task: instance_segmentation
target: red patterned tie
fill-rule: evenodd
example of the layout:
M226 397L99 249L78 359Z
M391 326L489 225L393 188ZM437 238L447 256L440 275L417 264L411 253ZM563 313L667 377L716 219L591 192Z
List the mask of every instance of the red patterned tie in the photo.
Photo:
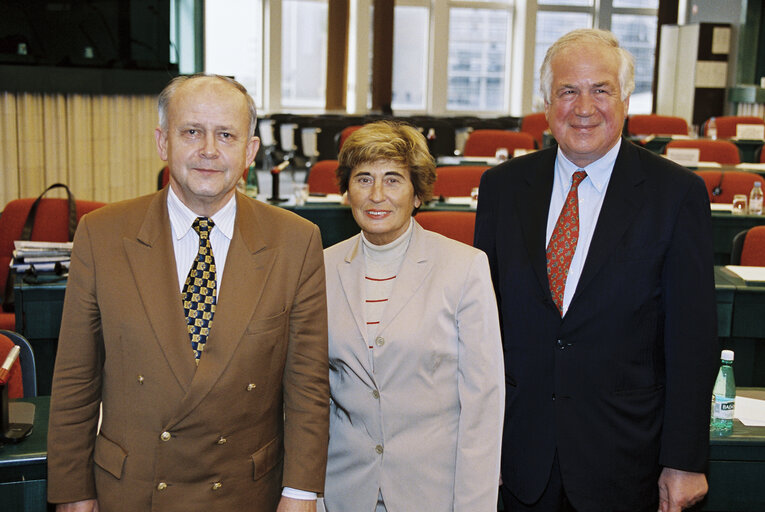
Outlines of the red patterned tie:
M555 226L546 251L548 280L553 299L559 311L562 312L565 286L569 269L577 244L579 232L578 195L578 186L587 175L585 171L579 170L573 174L572 183L561 212Z

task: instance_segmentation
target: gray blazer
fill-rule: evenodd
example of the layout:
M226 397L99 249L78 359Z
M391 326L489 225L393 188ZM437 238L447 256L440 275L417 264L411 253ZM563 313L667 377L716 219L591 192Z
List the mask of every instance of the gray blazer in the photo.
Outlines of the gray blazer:
M504 394L504 373L497 309L486 256L482 251L425 230L415 222L412 238L381 321L378 338L368 341L364 312L364 262L360 234L325 250L328 303L331 401L329 458L325 494L327 511L373 512L380 488L388 510L468 511L473 512L496 510ZM368 346L374 344L375 369L370 368Z

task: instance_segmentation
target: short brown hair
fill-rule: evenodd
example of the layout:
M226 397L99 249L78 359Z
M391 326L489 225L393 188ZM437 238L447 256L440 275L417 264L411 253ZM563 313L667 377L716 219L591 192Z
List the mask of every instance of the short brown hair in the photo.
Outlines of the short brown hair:
M420 131L413 127L399 122L379 121L365 125L351 134L344 142L339 155L339 165L336 174L341 193L347 192L352 169L360 165L381 161L392 162L408 169L413 186L415 195L424 203L432 198L433 185L436 179L435 162L428 149L426 140Z

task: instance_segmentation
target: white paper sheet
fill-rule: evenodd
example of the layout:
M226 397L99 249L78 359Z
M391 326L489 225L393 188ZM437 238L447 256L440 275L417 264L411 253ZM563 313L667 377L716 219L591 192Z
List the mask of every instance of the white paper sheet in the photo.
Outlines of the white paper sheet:
M765 426L765 400L760 400L739 396L737 396L735 400L735 409L734 416L747 426Z
M765 282L765 267L747 266L742 266L728 265L724 267L748 282Z

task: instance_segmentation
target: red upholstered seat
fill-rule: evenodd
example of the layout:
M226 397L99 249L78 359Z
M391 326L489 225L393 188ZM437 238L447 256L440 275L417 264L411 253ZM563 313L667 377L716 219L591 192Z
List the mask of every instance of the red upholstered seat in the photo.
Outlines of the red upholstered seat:
M8 398L20 398L24 397L24 390L22 378L22 372L20 358L15 361L15 362L11 368L10 376L7 384L8 388ZM9 352L15 345L13 341L3 334L0 334L0 365L4 362Z
M763 178L756 173L740 171L701 170L696 172L704 180L711 203L732 203L733 196L737 194L744 194L748 197L755 181L763 182ZM718 186L720 190L719 195L715 195L714 191Z
M716 118L717 136L720 138L729 138L736 137L737 125L740 124L765 124L765 120L755 116L721 116ZM707 134L707 131L709 120L704 123L704 133Z
M765 226L756 226L749 229L745 238L741 255L741 260L740 264L746 266L765 266Z
M474 130L469 136L465 144L464 151L464 156L494 157L498 148L507 148L509 156L512 156L515 149L519 148L524 149L535 149L535 142L533 137L527 133L502 130L487 129L485 130Z
M543 147L543 132L549 128L544 112L534 113L524 116L521 121L520 131L532 135L539 149Z
M9 265L14 247L14 241L20 238L27 216L36 198L24 198L10 201L0 215L0 291L4 291L9 274ZM43 198L38 206L34 225L31 235L31 240L38 241L63 242L68 241L68 203L66 199L52 198ZM103 206L103 202L76 200L76 213L78 221L86 213ZM0 315L0 329L15 330L15 318L13 313L3 312Z
M473 188L479 186L482 175L490 166L453 166L449 167L438 167L436 170L437 177L432 194L436 197L465 197L470 196Z
M687 122L683 118L672 116L667 116L652 114L644 115L630 115L627 122L628 135L688 135L688 127Z
M339 141L338 150L341 149L343 144L348 137L354 132L362 127L362 125L352 125L344 128L340 133Z
M469 245L473 244L475 217L475 212L471 211L424 211L418 213L415 218L420 225L425 229L439 233L447 237L464 243Z
M311 166L307 181L310 193L331 194L340 194L339 187L337 183L336 172L339 164L338 160L321 160Z
M737 146L731 142L722 140L694 139L688 140L673 140L668 143L666 149L673 148L698 148L700 151L700 161L705 162L717 162L721 164L735 165L740 163L740 155Z

